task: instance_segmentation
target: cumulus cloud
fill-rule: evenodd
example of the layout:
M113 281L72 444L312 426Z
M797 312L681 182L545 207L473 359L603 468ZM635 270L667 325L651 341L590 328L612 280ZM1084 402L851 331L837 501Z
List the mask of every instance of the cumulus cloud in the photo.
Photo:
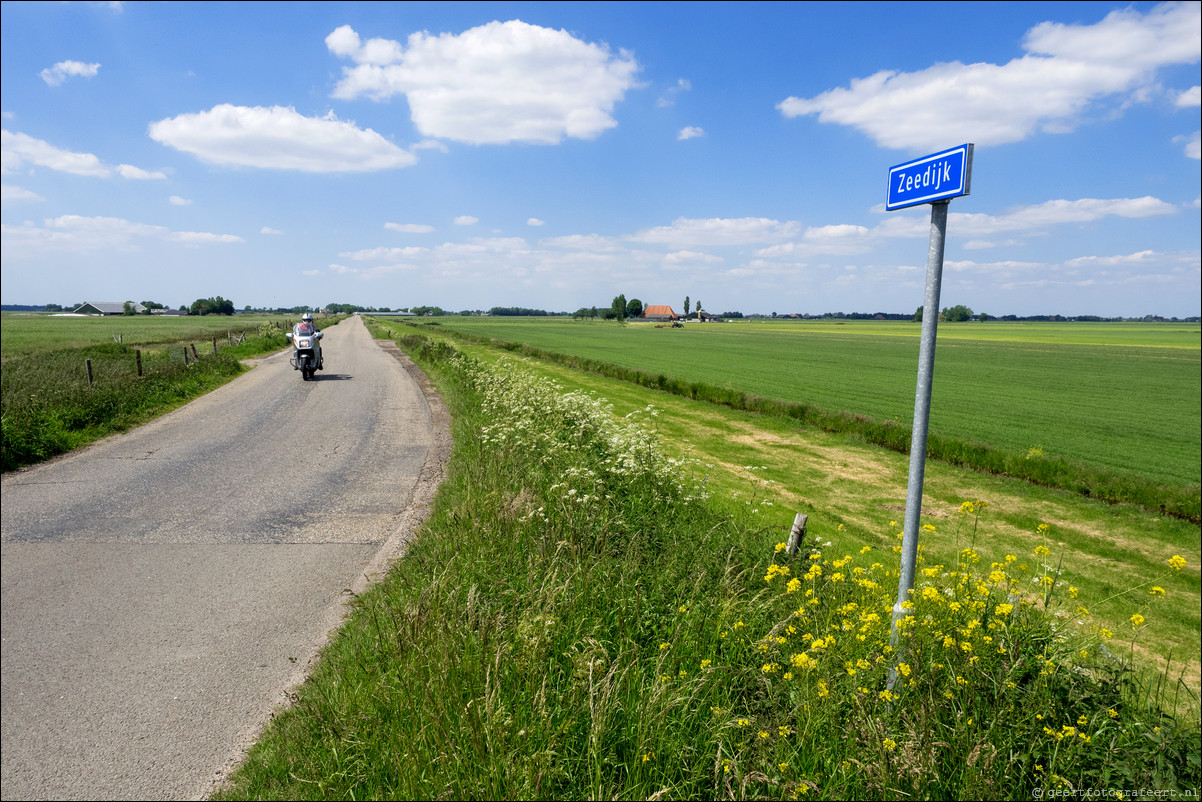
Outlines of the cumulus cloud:
M339 120L332 112L323 117L306 117L290 107L250 107L221 104L208 111L186 114L152 123L148 134L156 141L214 164L319 173L365 172L406 167L416 163L416 157L371 129L361 129L351 122Z
M704 136L704 131L701 127L693 126L686 126L679 131L677 137L677 141L683 141Z
M192 201L176 195L171 195L168 200L171 205L180 206L184 206L191 205Z
M28 165L38 166L75 175L106 178L116 175L132 180L163 179L167 177L162 171L150 171L124 164L114 167L106 164L93 154L68 151L22 133L2 130L0 134L0 170L5 174L18 172Z
M57 63L51 67L42 70L39 75L47 85L56 87L62 85L68 78L75 77L92 78L97 74L101 65L97 63L86 63L70 60Z
M157 241L178 243L187 245L229 244L245 242L240 236L205 232L173 231L165 227L112 217L90 217L75 215L66 215L44 220L41 226L31 223L25 223L19 226L3 226L3 243L5 256L26 256L48 251L83 253L105 250L135 251L143 241Z
M545 221L534 217L530 217L527 221L526 225L533 227L540 227L545 225Z
M474 225L479 222L479 218L469 215L456 216L453 221L455 225L466 226Z
M402 233L411 233L418 234L431 233L436 230L433 226L422 224L405 224L388 222L383 225L385 229Z
M281 235L284 233L283 231L266 226L262 226L260 230L260 235Z
M959 140L991 145L1020 141L1040 132L1064 133L1078 125L1085 112L1108 96L1139 96L1154 86L1156 69L1170 65L1198 63L1202 42L1202 4L1189 2L1160 4L1144 14L1130 8L1115 10L1093 26L1044 22L1028 31L1022 46L1028 53L1005 64L945 62L914 72L882 71L810 98L789 97L776 106L787 118L815 114L821 122L853 126L884 147L899 149L935 148Z
M422 135L474 144L500 144L518 142L557 144L565 138L591 139L617 125L612 109L634 85L639 67L632 54L624 50L615 55L606 45L585 42L564 31L515 21L494 21L458 34L413 33L405 44L377 37L364 42L349 25L340 26L325 39L330 53L356 62L354 67L345 67L332 96L346 100L367 97L380 102L400 93L407 99L414 125Z

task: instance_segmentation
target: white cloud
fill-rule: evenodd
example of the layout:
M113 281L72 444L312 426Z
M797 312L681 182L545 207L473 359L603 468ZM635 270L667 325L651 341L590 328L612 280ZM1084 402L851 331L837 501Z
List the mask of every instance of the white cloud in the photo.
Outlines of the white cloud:
M725 259L716 255L701 252L686 250L682 250L666 254L663 258L661 264L662 269L669 271L695 270L712 265L723 263Z
M0 199L4 204L19 202L30 202L43 201L44 199L38 194L20 187L9 185L3 185L0 188Z
M754 255L763 258L776 258L787 256L815 255L819 254L846 255L868 252L874 231L863 226L847 224L834 224L824 226L807 228L799 241L792 241L757 250Z
M436 230L433 226L422 224L405 224L388 222L383 225L385 229L402 233L411 233L418 234L431 233Z
M1144 15L1132 9L1115 10L1095 25L1068 25L1044 22L1028 31L1023 44L1027 54L1004 65L943 63L915 72L882 71L810 98L789 97L776 106L787 118L817 113L819 121L855 127L884 147L900 149L937 148L949 142L971 141L984 146L1020 141L1040 132L1070 132L1093 104L1109 96L1143 92L1155 83L1155 69L1168 65L1197 63L1202 45L1202 4L1190 2L1160 4Z
M675 85L666 90L664 94L657 100L656 105L659 108L665 108L670 107L675 104L677 94L683 92L691 90L691 82L686 79L680 78Z
M456 216L453 221L455 225L466 226L474 225L479 222L479 218L469 215Z
M533 227L540 227L545 225L545 221L534 217L530 217L527 221L526 225Z
M1202 131L1195 131L1190 137L1182 136L1174 137L1173 141L1177 143L1185 142L1184 152L1187 157L1195 160L1202 159Z
M416 156L390 142L372 129L360 129L351 122L339 120L332 112L323 117L305 117L290 107L250 107L221 104L208 111L182 115L152 123L148 131L152 139L215 164L320 173L363 172L406 167L416 163Z
M101 65L97 63L85 63L69 60L56 63L53 67L43 69L39 74L46 84L55 87L62 85L68 78L75 77L92 78L97 74Z
M148 171L131 165L121 164L114 169L121 177L132 180L151 180L166 179L166 174L161 171Z
M284 233L283 231L266 226L262 226L260 230L260 235L281 235Z
M963 245L963 248L967 250L982 250L1003 247L1017 247L1023 244L1021 241L1010 239L998 241L984 240L971 240Z
M370 249L339 253L339 256L357 261L380 261L410 258L424 253L429 249L422 247L411 247L399 248L379 247Z
M150 172L128 165L120 165L115 168L105 164L93 154L68 151L56 147L42 140L17 132L5 130L0 131L0 170L5 174L17 173L27 165L38 166L75 175L106 178L116 175L131 179L161 179L167 177L161 172Z
M168 200L171 205L180 206L192 205L192 201L175 195L171 195Z
M1181 92L1175 99L1175 105L1179 108L1186 108L1202 106L1202 86L1195 85L1189 89Z
M505 23L494 21L458 34L413 33L405 44L378 38L363 42L350 26L340 26L325 39L331 53L355 61L356 67L343 67L343 76L332 96L347 100L365 96L380 102L400 93L406 95L413 122L422 135L476 144L532 143L557 144L565 138L591 139L617 125L611 111L633 85L639 67L632 54L622 50L615 56L607 46L584 42L565 32L512 20Z
M704 131L701 127L693 126L686 126L680 130L677 136L677 141L683 141L704 136Z
M644 230L628 237L630 240L651 244L661 244L680 249L691 247L750 244L774 242L800 234L800 225L795 222L783 222L766 218L717 218L701 219L679 218L669 226L662 226Z
M960 236L978 237L1001 232L1034 230L1052 225L1089 223L1112 216L1136 219L1174 214L1178 211L1175 206L1150 196L1140 198L1053 200L1035 205L1018 207L999 215L956 213L949 214L948 230Z
M171 230L165 227L110 217L88 217L76 215L66 215L45 220L41 226L28 222L18 226L3 226L3 246L6 257L34 255L46 251L85 253L104 250L128 251L137 249L142 241L160 241L193 245L242 243L243 239L235 235Z
M124 164L113 167L105 164L93 154L72 152L58 148L42 140L17 132L11 132L5 129L0 134L0 169L6 174L18 172L28 164L77 175L103 178L118 175L124 178L138 180L167 178L161 171L150 171Z

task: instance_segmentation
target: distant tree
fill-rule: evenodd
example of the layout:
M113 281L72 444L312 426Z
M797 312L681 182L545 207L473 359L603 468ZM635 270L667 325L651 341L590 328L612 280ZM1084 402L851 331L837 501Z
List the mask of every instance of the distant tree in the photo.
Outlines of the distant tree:
M233 315L235 311L234 303L219 296L206 299L198 299L186 310L192 315L207 315L212 314Z
M949 322L962 322L970 320L973 316L972 310L966 306L962 305L957 305L952 307L944 309L942 315L943 319Z
M687 317L690 311L690 297L686 295L684 302L684 315Z
M982 312L983 313L978 313L977 317L980 321L984 322L993 318L990 315Z
M919 306L914 314L913 318L914 322L922 322L923 318L923 306Z
M60 312L64 311L61 305L51 303L45 305L45 311L49 313Z
M621 321L625 321L627 303L624 294L620 294L612 300L611 305L612 317Z
M126 301L123 305L123 315L128 316L132 316L136 315L136 310L132 301Z
M626 309L627 317L633 318L637 318L641 316L643 311L643 306L642 301L636 298L631 298L626 305Z

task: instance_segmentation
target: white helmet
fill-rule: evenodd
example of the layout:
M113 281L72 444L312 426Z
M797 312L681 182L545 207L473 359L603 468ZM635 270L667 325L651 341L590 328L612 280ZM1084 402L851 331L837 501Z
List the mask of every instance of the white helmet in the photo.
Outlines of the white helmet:
M307 322L312 322L313 318L310 313L304 313L302 316L302 321Z

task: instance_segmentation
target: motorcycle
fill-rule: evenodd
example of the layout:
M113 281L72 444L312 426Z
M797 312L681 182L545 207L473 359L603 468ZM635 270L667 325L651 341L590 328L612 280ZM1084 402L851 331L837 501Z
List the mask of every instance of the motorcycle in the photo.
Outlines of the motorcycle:
M294 353L290 361L295 370L300 370L302 374L302 380L309 381L317 370L323 369L323 363L319 341L323 336L322 332L302 324L295 327L294 332L288 332L286 336L294 346Z

